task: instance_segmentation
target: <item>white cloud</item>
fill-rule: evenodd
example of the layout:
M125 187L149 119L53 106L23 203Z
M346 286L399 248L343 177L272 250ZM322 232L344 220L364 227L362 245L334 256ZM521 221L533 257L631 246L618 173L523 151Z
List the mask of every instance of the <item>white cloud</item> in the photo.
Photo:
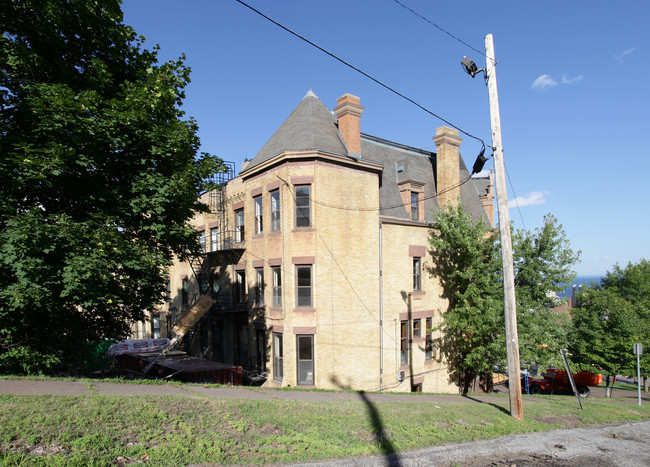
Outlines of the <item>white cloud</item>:
M482 171L476 174L472 175L472 178L485 178L489 176L490 170L488 169L483 169Z
M565 84L570 84L581 81L582 80L584 76L583 75L579 75L574 77L569 77L568 73L565 73L562 78L562 82Z
M614 58L617 63L618 61L618 65L620 65L625 62L626 59L628 55L632 54L638 47L639 46L635 46L635 47L630 48L620 53L614 55Z
M548 88L554 87L559 84L548 74L543 74L537 78L532 85L531 88L532 89L540 91L544 91Z
M512 200L508 200L508 207L511 208L522 207L534 205L540 205L545 204L546 201L544 197L545 195L550 193L550 191L534 191L525 196L519 196Z

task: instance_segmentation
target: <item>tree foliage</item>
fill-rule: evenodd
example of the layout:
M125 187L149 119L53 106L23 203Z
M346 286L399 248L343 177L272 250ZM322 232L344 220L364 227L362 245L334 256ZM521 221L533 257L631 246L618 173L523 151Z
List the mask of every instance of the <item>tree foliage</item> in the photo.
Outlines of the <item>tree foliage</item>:
M617 265L597 285L582 292L578 298L578 307L573 310L572 352L575 360L584 369L601 372L606 376L615 376L620 373L631 375L637 373L636 359L632 352L633 343L643 344L644 353L641 357L641 374L647 378L650 374L650 359L648 355L650 348L650 261L643 259L637 264L629 263L624 269Z
M630 303L637 318L637 324L634 330L633 343L641 343L645 352L640 357L641 375L650 379L650 261L643 259L637 264L628 263L625 268L621 268L618 264L602 279L601 284L603 288L613 291ZM633 357L627 366L628 374L634 374L636 370L636 363ZM646 380L646 392L648 385Z
M444 313L443 336L439 342L440 350L448 363L451 380L464 382L463 392L468 392L470 382L480 373L491 372L494 365L506 359L502 292L499 288L501 277L496 246L492 232L482 220L476 223L460 204L457 209L451 207L437 212L430 237L430 251L433 260L428 272L440 280L444 297L448 302L448 310Z
M495 366L506 366L506 351L502 268L498 234L488 227L483 219L476 221L461 206L449 207L436 213L430 237L431 254L434 261L429 272L440 280L443 290L443 297L448 300L448 309L443 315L443 336L439 345L448 363L452 378L456 380L463 374L466 392L470 380L480 373L491 373ZM513 235L513 251L517 305L517 315L521 356L523 361L547 363L559 357L559 349L566 346L567 315L552 312L549 307L554 305L549 293L558 291L575 276L571 269L578 259L579 253L573 252L561 226L553 216L549 215L544 220L544 225L534 232L518 231Z
M207 187L205 179L221 167L220 160L207 154L197 155L199 144L196 121L185 118L181 107L190 72L181 60L158 64L156 48L147 51L133 29L123 24L119 1L61 0L2 1L0 12L0 178L0 320L0 371L45 371L58 362L73 363L82 359L88 344L106 338L118 338L127 334L130 321L141 319L143 311L153 309L164 293L166 268L174 255L182 255L188 245L196 249L196 235L188 222L196 210L205 209L197 201L197 194Z
M545 367L562 365L560 350L567 347L567 333L570 327L570 317L567 313L553 311L552 308L557 307L556 294L564 289L577 275L572 269L578 262L580 252L574 252L562 227L553 215L546 214L543 225L534 231L518 230L513 234L513 254L515 286L521 361L530 363L534 362Z

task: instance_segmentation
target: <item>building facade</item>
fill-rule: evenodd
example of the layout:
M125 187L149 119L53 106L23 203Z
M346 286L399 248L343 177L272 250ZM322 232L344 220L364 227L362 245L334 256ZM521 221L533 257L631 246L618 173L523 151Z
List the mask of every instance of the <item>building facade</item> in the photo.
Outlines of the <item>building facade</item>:
M457 386L449 380L445 362L430 344L446 306L439 283L427 273L430 225L435 208L460 201L477 218L493 223L493 184L491 178L472 179L459 153L461 141L455 129L439 127L434 138L437 154L360 133L360 120L364 110L357 96L343 94L332 112L310 91L254 158L245 165L238 176L228 176L219 190L202 195L202 201L210 206L210 213L196 215L194 221L205 253L193 264L177 262L171 269L169 300L157 318L162 336L202 293L210 293L217 302L185 339L185 346L195 355L267 372L266 386L303 386L330 389L349 388L359 390L457 392Z

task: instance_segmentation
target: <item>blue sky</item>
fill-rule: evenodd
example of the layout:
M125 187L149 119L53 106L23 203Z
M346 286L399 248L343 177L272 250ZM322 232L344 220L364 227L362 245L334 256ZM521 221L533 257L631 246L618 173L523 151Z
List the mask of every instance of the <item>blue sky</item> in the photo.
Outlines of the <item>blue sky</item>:
M574 248L582 251L582 263L575 268L580 275L601 275L617 263L624 265L650 257L650 214L645 195L650 142L650 39L650 1L587 1L503 2L399 0L478 51L472 49L417 17L392 0L275 0L251 0L247 3L404 94L472 135L491 143L488 94L482 78L465 75L459 61L466 55L484 68L484 35L494 35L505 164L512 184L507 187L509 201L519 198L519 209L511 207L510 216L516 228L539 228L546 212L557 216ZM362 132L409 145L436 151L432 139L442 122L283 30L233 0L210 1L126 0L123 5L124 21L147 38L147 47L161 44L160 60L174 59L184 52L192 73L184 108L199 124L202 149L240 166L244 159L252 158L311 88L328 108L334 108L337 98L348 91L360 97L365 109L361 122ZM480 149L480 143L464 136L461 152L470 167Z

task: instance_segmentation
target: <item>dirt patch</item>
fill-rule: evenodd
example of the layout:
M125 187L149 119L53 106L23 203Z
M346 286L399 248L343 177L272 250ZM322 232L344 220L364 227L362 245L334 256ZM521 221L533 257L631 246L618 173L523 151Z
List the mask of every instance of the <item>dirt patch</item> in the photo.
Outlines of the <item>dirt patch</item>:
M258 429L258 433L262 435L263 436L280 435L284 434L284 432L280 426L273 424L266 424L264 425Z
M550 455L538 454L531 454L508 458L486 458L471 460L462 464L467 467L510 467L514 466L518 467L523 466L578 466L609 467L611 463L602 458L587 456L582 456L569 459L557 459Z
M541 418L535 418L535 420L541 422L552 425L560 425L566 428L572 428L580 426L580 419L578 415L572 414L562 416L548 416Z

